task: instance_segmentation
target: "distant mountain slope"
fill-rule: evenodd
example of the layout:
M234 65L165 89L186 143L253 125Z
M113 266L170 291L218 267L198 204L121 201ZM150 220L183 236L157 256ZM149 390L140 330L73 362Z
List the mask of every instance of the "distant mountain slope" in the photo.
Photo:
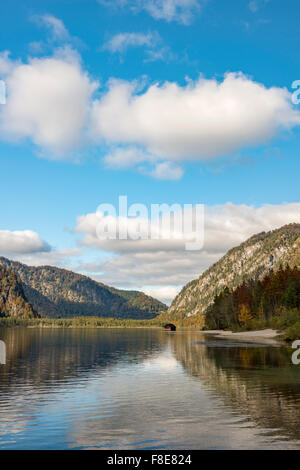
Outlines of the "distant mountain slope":
M37 316L32 307L28 302L25 296L22 285L20 281L15 273L9 269L5 268L4 266L0 266L0 316L11 317L16 317L33 318Z
M57 317L88 316L94 316L143 319L154 318L158 313L167 309L164 304L142 293L118 290L97 282L87 277L67 270L49 266L33 267L1 257L0 264L12 270L20 277L25 295L35 310L39 312L42 316Z
M272 269L275 271L279 269L280 265L298 266L300 262L300 224L291 224L269 232L263 232L253 236L239 246L232 249L216 263L208 269L196 280L192 281L186 285L176 297L169 308L168 313L168 317L186 317L204 314L209 305L213 302L215 296L218 294L226 287L230 289L238 287L245 281L252 279L261 279Z
M136 291L132 290L133 291L117 289L112 287L107 287L112 293L122 297L125 299L133 306L147 312L151 312L156 315L160 312L167 310L167 306L163 303L156 299L140 291Z

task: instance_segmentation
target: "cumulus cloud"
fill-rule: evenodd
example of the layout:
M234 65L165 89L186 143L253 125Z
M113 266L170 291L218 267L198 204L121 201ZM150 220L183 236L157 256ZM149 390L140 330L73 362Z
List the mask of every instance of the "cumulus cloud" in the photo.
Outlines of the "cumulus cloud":
M90 99L98 84L90 80L87 73L81 67L77 55L68 49L61 49L56 57L32 59L27 63L15 63L6 79L8 93L6 106L1 108L0 123L0 130L3 137L14 139L19 138L29 138L38 146L50 153L53 157L62 156L69 152L79 148L83 144L85 130L88 122Z
M43 240L41 238L38 233L30 230L18 231L0 230L0 252L2 255L13 254L24 254L41 252L46 253L51 250L50 246Z
M183 160L187 159L204 160L224 155L244 147L258 145L267 141L281 129L288 129L300 124L300 113L292 107L290 94L287 90L273 87L268 89L263 85L255 82L240 73L228 73L222 82L211 79L201 79L194 83L189 82L186 86L180 86L176 83L154 84L142 93L136 91L135 84L122 81L111 81L109 89L100 99L94 102L92 114L93 130L95 137L105 139L108 143L127 145L138 145L144 147L148 153L169 160Z
M175 21L187 25L191 23L195 14L200 12L203 1L195 0L98 0L100 4L112 8L121 7L125 7L130 9L136 13L144 10L154 18L160 20L164 20L168 22Z
M78 256L83 252L82 248L78 247L67 249L56 249L50 246L47 242L43 240L37 232L30 230L17 231L4 230L0 230L0 255L25 264L34 266L49 265L64 267L68 267L73 263L74 257Z
M240 149L265 143L281 131L289 130L300 124L300 112L292 105L290 93L285 89L273 87L267 88L240 73L227 73L222 81L202 78L194 82L190 81L183 87L175 82L156 83L141 89L141 83L116 80L110 80L98 99L94 99L94 94L99 91L99 83L92 80L83 68L79 54L72 48L66 46L56 50L51 57L30 58L26 63L10 60L8 51L0 53L0 73L5 74L7 93L7 105L0 108L0 135L2 139L28 139L36 145L40 154L49 158L77 158L80 151L88 146L108 149L105 161L111 167L126 167L143 164L139 171L160 179L178 179L184 174L177 162L191 160L206 161L213 158L226 156Z
M104 204L95 212L77 217L77 225L72 232L82 234L83 238L78 241L82 245L114 252L129 252L133 253L147 251L151 252L184 250L187 243L197 242L202 243L203 212L201 206L196 212L195 208L186 207L184 214L179 204L167 205L154 205L149 212L146 206L139 204L134 204L128 207L128 215L117 214L113 206Z
M184 241L175 239L141 240L100 240L97 236L97 222L99 218L94 214L89 214L79 217L75 231L81 234L80 244L93 249L109 252L114 255L103 262L95 263L90 268L90 273L94 278L109 284L129 288L139 288L144 290L157 289L157 286L177 289L198 276L231 248L238 245L254 234L263 231L268 231L289 223L300 222L300 203L276 205L265 205L258 208L245 205L236 205L230 203L223 205L206 207L205 214L204 247L199 251L186 251Z

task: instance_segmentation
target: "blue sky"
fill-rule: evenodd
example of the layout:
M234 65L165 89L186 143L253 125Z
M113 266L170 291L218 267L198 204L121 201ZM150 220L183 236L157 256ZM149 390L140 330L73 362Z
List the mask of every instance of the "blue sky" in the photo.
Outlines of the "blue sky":
M1 197L0 254L31 264L54 264L76 270L107 283L126 288L139 288L169 301L183 284L197 276L228 249L257 231L268 230L292 221L299 222L298 190L300 127L300 106L292 103L292 82L300 78L298 45L300 4L295 0L230 0L226 2L218 0L126 0L12 1L1 4L0 57L0 78L7 84L7 104L0 106L0 147ZM206 204L205 248L198 253L188 253L182 247L135 243L100 244L95 235L95 215L98 205L104 202L117 205L119 195L128 195L128 203Z

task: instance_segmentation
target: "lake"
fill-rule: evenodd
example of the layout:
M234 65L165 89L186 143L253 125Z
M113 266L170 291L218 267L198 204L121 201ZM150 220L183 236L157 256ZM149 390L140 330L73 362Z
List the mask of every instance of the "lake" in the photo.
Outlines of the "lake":
M0 340L5 341L7 349L6 365L0 365L0 449L300 449L300 366L291 364L291 352L288 348L241 343L227 339L218 339L193 331L167 332L157 329L0 329Z

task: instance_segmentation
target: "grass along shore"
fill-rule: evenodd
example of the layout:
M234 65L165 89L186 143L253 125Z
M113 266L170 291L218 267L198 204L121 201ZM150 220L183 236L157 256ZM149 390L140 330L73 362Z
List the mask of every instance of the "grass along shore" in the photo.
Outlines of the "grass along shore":
M166 323L164 321L156 319L148 320L140 320L116 318L96 317L84 317L62 318L34 318L2 317L0 320L0 327L19 327L42 328L114 328L118 327L123 328L141 328L148 327L157 328L161 327Z
M47 328L118 328L161 328L167 323L174 323L178 329L179 328L202 330L203 326L203 320L198 318L174 318L174 320L169 319L164 313L152 319L141 320L137 319L116 318L100 317L79 316L70 318L50 318L46 317L38 318L10 317L0 317L0 327L14 327Z

